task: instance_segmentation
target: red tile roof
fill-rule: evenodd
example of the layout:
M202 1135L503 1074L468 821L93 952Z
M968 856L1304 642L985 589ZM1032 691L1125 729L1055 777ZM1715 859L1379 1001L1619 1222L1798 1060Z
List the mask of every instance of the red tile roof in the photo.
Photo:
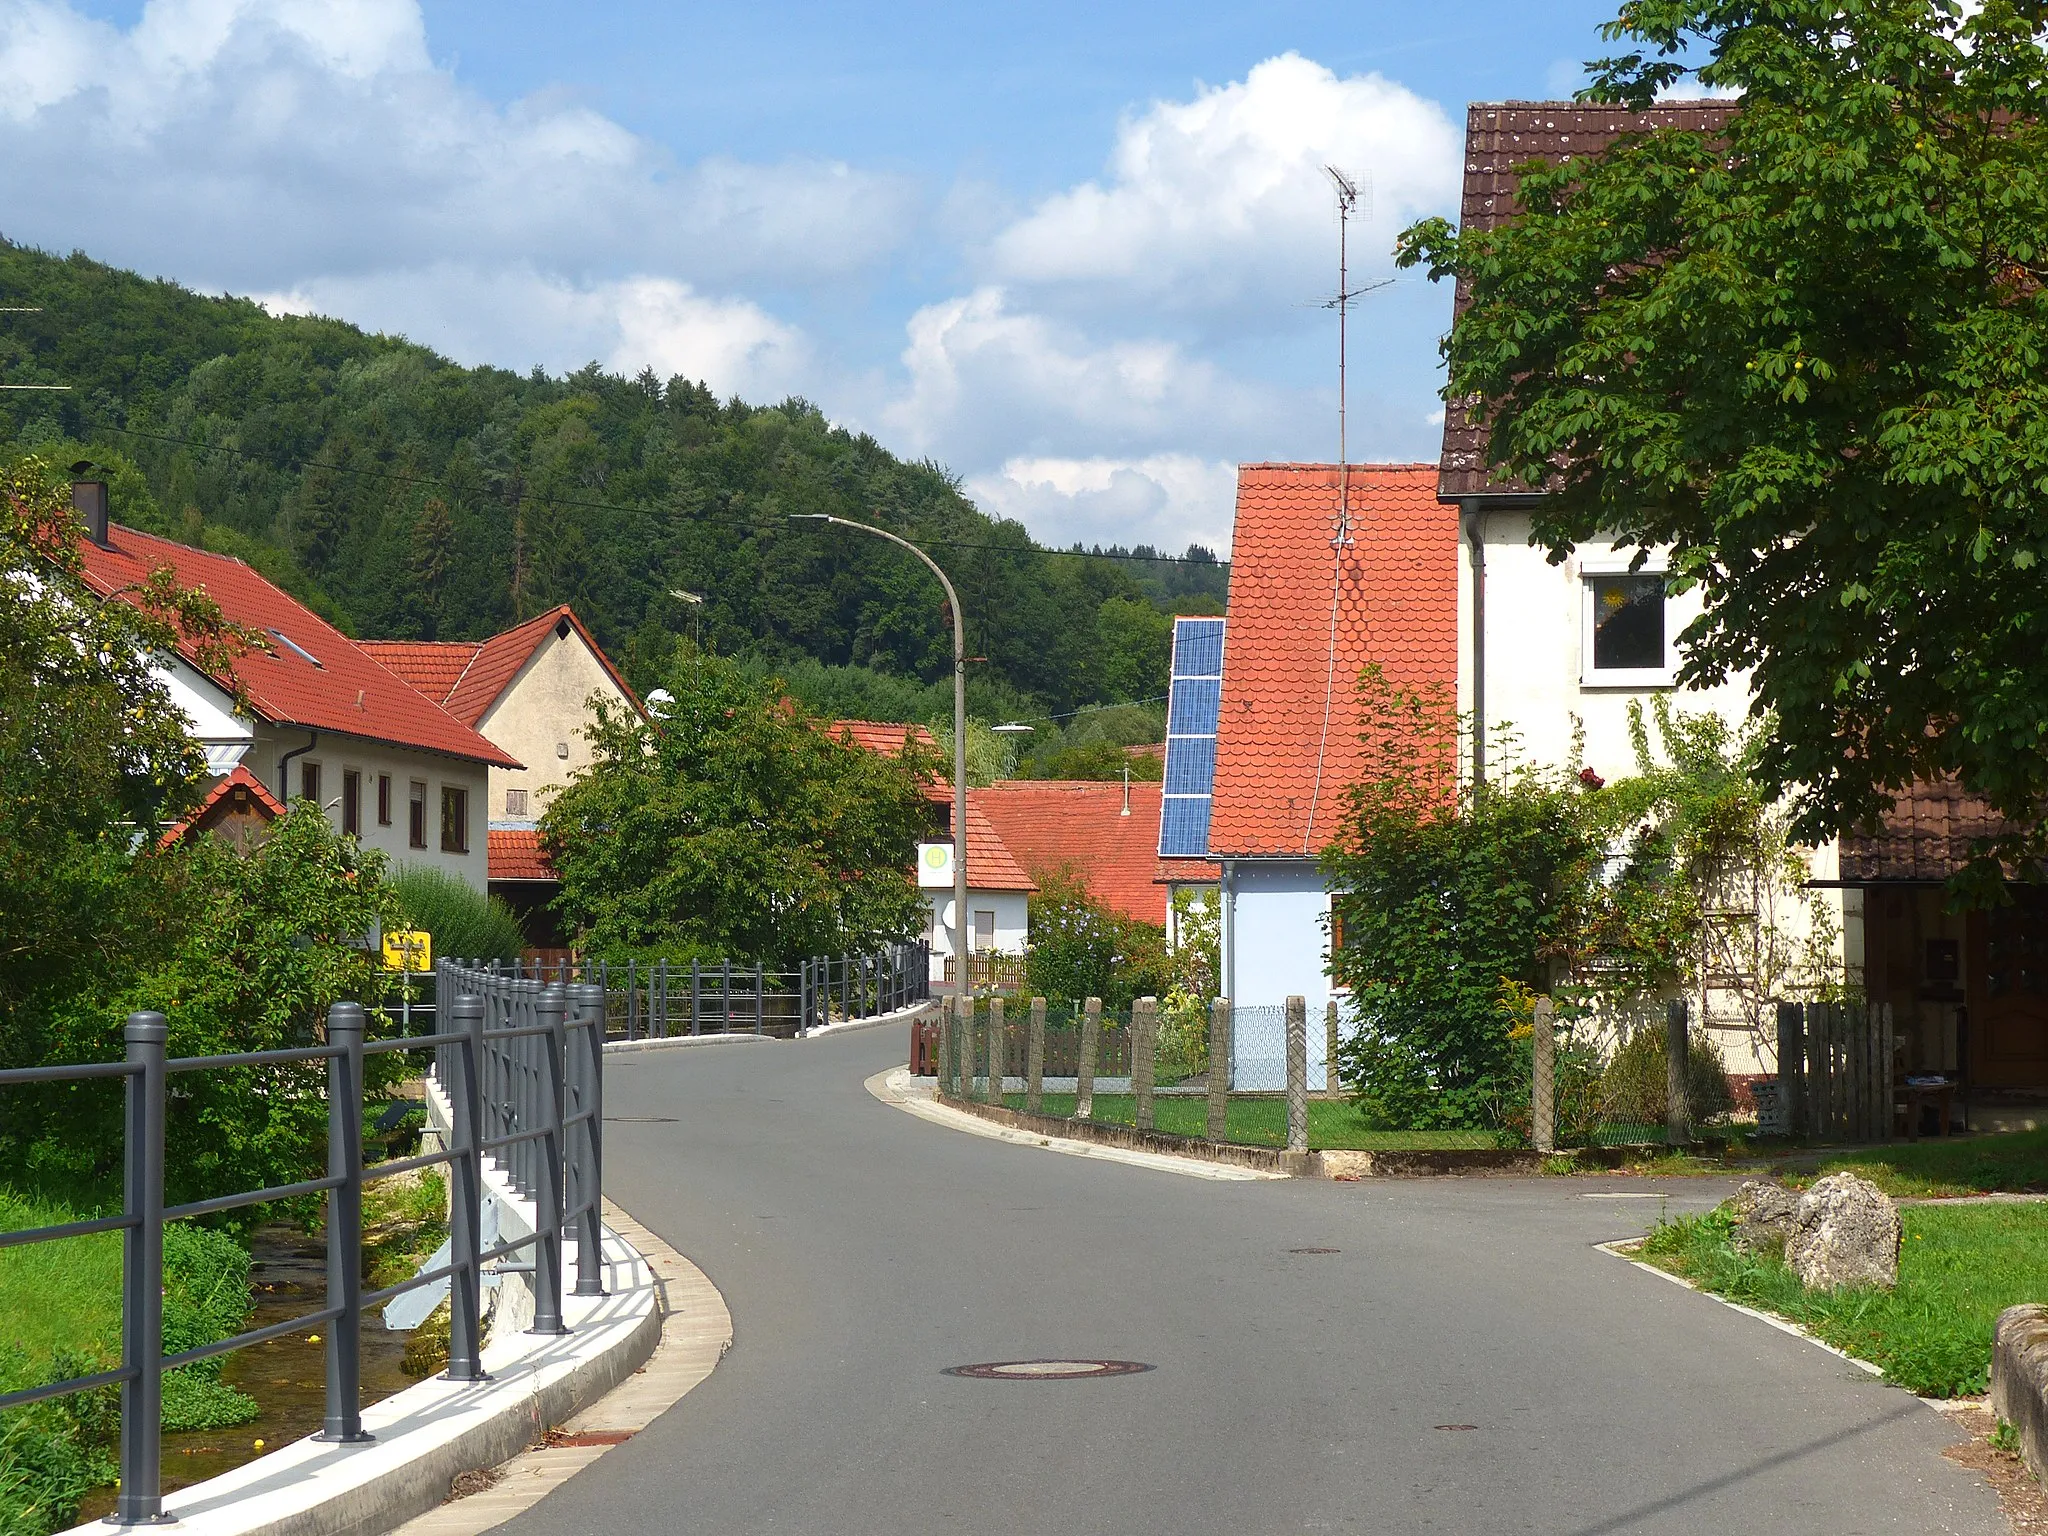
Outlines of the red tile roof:
M1128 816L1124 815L1124 787L1121 782L1013 780L970 791L970 808L983 811L1019 863L1041 881L1061 871L1077 876L1099 903L1125 916L1163 927L1167 914L1167 890L1157 881L1161 862L1157 857L1162 787L1158 782L1132 782ZM1171 861L1209 869L1208 879L1216 879L1215 867L1199 860ZM1204 876L1191 872L1174 878L1198 880Z
M207 825L209 817L221 803L237 790L244 791L254 804L256 813L267 822L285 814L285 808L247 767L238 763L230 772L215 783L200 803L183 819L163 832L158 842L159 847L170 847L195 830Z
M487 880L492 881L525 881L556 882L560 877L547 860L540 844L538 831L534 829L490 829L487 834Z
M1436 464L1354 464L1349 482L1353 542L1335 551L1339 477L1336 465L1252 464L1239 471L1209 852L1221 856L1305 857L1317 855L1339 826L1343 792L1362 765L1355 686L1361 667L1374 660L1397 685L1455 688L1457 673L1457 511L1436 498ZM1334 632L1331 625L1333 576L1337 595Z
M1163 858L1158 860L1154 882L1163 885L1170 883L1217 883L1220 879L1220 865L1214 860L1186 858Z
M2006 836L2021 828L1997 815L1984 800L1968 793L1952 780L1935 783L1920 782L1899 795L1876 836L1850 835L1840 839L1840 880L1852 884L1898 881L1917 882L1945 881L1969 862L1973 839Z
M181 587L205 591L229 619L265 635L273 650L243 654L232 666L258 716L273 723L318 729L506 767L520 767L519 763L374 660L364 650L243 562L115 525L109 532L110 549L80 535L85 580L102 597L128 593L160 567L168 567ZM190 647L180 646L188 661L197 664Z
M969 890L994 890L1035 891L1038 887L1017 860L979 803L982 791L970 788L967 819L967 853ZM927 786L924 792L927 800L951 809L954 800L951 783L939 782Z
M850 720L832 721L827 732L834 737L849 737L853 744L885 756L900 757L909 741L914 740L926 750L936 750L936 742L931 732L923 725Z
M1460 227L1464 231L1489 230L1514 216L1519 179L1512 168L1532 160L1559 163L1603 149L1625 134L1672 128L1712 132L1725 124L1740 104L1723 100L1693 100L1657 104L1640 113L1620 106L1557 101L1478 103L1469 105ZM1446 408L1439 493L1447 497L1479 494L1527 494L1527 487L1490 481L1486 466L1486 432L1455 402ZM1462 315L1470 301L1466 283L1459 281L1453 314Z
M437 703L441 703L476 655L481 643L466 641L442 642L363 640L358 645L381 664Z

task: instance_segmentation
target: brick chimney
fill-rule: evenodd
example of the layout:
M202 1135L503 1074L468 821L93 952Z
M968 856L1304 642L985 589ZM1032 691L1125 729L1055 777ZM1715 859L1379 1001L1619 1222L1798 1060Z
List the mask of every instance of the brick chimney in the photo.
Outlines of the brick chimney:
M87 536L100 548L110 548L110 519L108 486L105 480L97 478L74 478L72 485L72 505L83 521ZM82 476L91 470L90 464L73 467L74 476Z

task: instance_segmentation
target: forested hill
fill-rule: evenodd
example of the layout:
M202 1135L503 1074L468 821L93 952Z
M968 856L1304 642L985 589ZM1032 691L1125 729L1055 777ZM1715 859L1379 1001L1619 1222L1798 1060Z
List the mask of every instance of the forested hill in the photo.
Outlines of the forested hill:
M575 604L606 646L643 677L701 624L704 645L806 675L834 708L892 713L950 672L950 637L930 574L883 541L786 517L821 511L879 523L927 546L956 579L966 613L979 714L1051 713L1164 693L1169 611L1219 611L1227 569L1197 550L1195 563L1093 558L1039 549L1019 525L983 516L939 465L901 461L869 437L836 429L807 401L752 407L682 379L614 377L593 365L564 378L458 366L422 347L329 319L270 315L250 300L208 297L75 256L64 260L0 241L0 306L41 309L0 315L0 383L68 383L69 393L0 392L0 457L35 449L63 462L86 456L111 469L116 520L243 556L363 637L478 638L561 601ZM679 589L707 598L699 613L671 594Z

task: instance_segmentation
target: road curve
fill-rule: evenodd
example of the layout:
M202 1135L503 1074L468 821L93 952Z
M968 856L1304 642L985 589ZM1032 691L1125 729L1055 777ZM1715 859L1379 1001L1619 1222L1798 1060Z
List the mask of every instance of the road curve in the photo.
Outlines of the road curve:
M1807 1344L1594 1251L1593 1243L1639 1233L1664 1202L1587 1200L1582 1181L1216 1182L1021 1148L953 1132L876 1102L863 1079L904 1057L907 1030L894 1026L767 1049L714 1049L625 1058L607 1064L607 1193L708 1272L735 1316L735 1348L713 1376L652 1425L505 1528L514 1533L859 1536L1029 1533L1538 1532L1548 1536L1742 1531L1747 1536L2004 1531L1992 1491L1938 1455L1956 1437L1934 1412ZM1129 1359L1157 1369L1098 1381L986 1381L941 1374L952 1365L1044 1357ZM1672 1210L1707 1206L1726 1186L1666 1185Z

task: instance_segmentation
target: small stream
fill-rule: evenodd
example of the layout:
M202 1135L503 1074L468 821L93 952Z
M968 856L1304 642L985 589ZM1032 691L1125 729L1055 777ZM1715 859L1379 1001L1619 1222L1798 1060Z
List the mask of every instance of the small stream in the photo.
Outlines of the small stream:
M325 1414L325 1325L232 1352L223 1370L223 1381L254 1398L262 1408L257 1420L223 1429L163 1435L162 1486L166 1493L215 1476L320 1429ZM251 1233L254 1312L245 1327L254 1329L325 1306L325 1238L285 1224L269 1224ZM415 1384L400 1365L409 1335L385 1329L380 1310L365 1314L361 1331L361 1401L364 1407ZM80 1523L111 1513L115 1491L111 1486L96 1491L80 1504ZM308 1342L313 1333L323 1342Z

